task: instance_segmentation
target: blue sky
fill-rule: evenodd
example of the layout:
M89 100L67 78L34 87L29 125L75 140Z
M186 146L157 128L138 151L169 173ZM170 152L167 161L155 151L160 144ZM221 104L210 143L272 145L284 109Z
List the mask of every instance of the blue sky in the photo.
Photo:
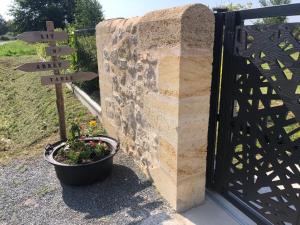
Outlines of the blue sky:
M144 14L147 12L159 9L167 8L177 6L188 4L197 3L201 3L210 7L215 7L215 6L227 4L231 2L236 3L245 3L250 1L242 0L231 0L233 1L225 0L128 0L124 1L112 0L101 0L100 2L103 6L104 11L106 18L122 17L126 17L139 16ZM254 5L258 6L258 1L252 1Z
M177 6L194 3L201 3L206 5L212 7L229 4L230 2L244 4L248 2L252 2L253 7L259 7L258 0L253 1L245 0L125 0L99 0L103 7L105 18L125 17L126 18L130 17L143 15L150 11ZM9 5L12 4L13 0L1 0L0 14L4 16L7 20L9 18L8 11ZM300 3L300 0L292 0L292 3Z

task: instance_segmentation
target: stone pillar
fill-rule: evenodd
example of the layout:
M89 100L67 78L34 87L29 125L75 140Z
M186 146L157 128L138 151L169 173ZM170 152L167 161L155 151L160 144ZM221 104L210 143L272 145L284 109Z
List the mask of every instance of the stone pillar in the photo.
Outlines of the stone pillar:
M98 24L96 28L97 38L98 63L100 78L102 121L109 134L119 139L123 150L131 154L144 171L154 182L159 191L177 211L183 211L199 204L204 200L206 159L207 135L209 112L209 103L212 62L212 54L214 26L214 15L205 5L197 4L151 12L142 17L137 17L129 19L117 19L105 21Z

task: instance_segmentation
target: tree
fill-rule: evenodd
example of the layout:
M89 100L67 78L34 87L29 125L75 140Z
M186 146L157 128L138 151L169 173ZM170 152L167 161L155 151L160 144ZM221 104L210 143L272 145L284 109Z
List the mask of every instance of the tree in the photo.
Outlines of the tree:
M287 22L287 18L284 16L279 16L277 17L272 17L264 18L258 21L258 23L267 24L274 24L285 23ZM260 5L263 7L274 6L286 4L290 4L291 2L291 0L259 0Z
M7 23L2 16L1 14L0 16L0 35L1 35L5 34L8 30Z
M76 29L89 28L94 28L96 25L98 23L104 19L102 8L101 4L96 0L76 0L75 15L75 25Z
M10 7L10 13L14 18L13 22L13 26L16 32L22 32L32 30L41 30L45 29L45 21L50 20L54 21L56 27L64 28L66 24L65 23L65 19L69 22L73 22L74 18L75 0L14 0L14 4Z
M226 8L229 10L227 11L235 11L244 9L248 9L252 8L252 2L247 2L247 3L243 5L244 4L239 4L231 3L227 5L226 4Z
M13 22L13 21L14 20L10 19L6 21L6 25L7 25L8 32L13 33L14 33Z

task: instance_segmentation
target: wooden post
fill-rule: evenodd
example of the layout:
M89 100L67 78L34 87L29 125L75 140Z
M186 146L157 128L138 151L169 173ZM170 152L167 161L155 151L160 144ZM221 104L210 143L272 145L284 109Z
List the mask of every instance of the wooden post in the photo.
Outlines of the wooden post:
M59 84L55 84L56 96L56 102L59 118L59 122L60 136L61 140L65 140L67 139L66 132L65 114L64 107L64 101L62 88L62 84L61 83ZM54 32L54 25L53 21L46 21L46 25L48 33L49 32ZM59 56L51 56L52 61L55 62L59 60ZM49 46L51 47L55 47L56 45L56 41L50 41ZM60 73L59 69L53 69L54 75L60 75Z

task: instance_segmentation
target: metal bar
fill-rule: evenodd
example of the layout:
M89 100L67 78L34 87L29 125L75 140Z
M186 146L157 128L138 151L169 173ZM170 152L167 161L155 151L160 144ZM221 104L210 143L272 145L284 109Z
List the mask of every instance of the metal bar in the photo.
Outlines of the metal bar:
M230 145L230 122L232 114L233 108L232 91L231 87L233 86L234 79L234 75L232 70L233 60L233 51L235 36L235 28L240 22L240 20L238 21L236 13L232 12L228 12L225 16L224 47L223 60L224 58L223 66L221 87L220 108L220 115L219 119L222 126L219 127L219 133L217 143L218 141L217 149L215 182L215 186L214 186L216 190L222 192L226 177L227 172L225 168L226 159L226 150Z
M228 199L229 198L231 203L235 206L237 207L250 218L258 224L269 225L273 225L269 220L264 217L254 209L247 204L247 203L240 199L232 193L228 192L229 193L224 194L224 197Z
M296 223L296 224L300 224L300 213L298 213L298 217Z
M254 19L270 17L283 16L291 16L300 15L300 3L296 3L298 4L291 4L275 6L259 8L236 11L234 12L238 14L239 14L241 20L250 19Z
M79 34L79 35L83 33L95 33L95 28L86 28L88 29L83 29L75 30L74 32L75 34Z
M219 13L215 13L215 33L214 37L213 60L213 67L211 85L210 107L209 120L208 136L207 157L207 168L206 172L207 186L212 188L214 181L215 159L216 136L217 134L218 113L220 86L222 59L223 37L224 14Z

